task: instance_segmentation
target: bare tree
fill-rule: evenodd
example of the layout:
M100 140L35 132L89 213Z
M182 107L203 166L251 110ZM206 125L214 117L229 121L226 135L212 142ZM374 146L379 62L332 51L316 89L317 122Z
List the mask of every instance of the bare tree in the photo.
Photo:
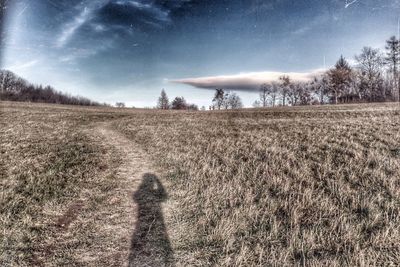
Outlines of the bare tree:
M370 47L364 47L360 55L356 55L355 58L358 64L357 65L358 70L357 75L359 81L358 88L360 93L360 97L368 101L381 101L385 99L384 93L382 72L384 61L383 57L379 50L380 49L374 49Z
M260 92L259 96L262 107L266 107L267 105L269 95L271 91L271 86L268 84L265 83L260 86Z
M0 73L1 93L3 94L7 91L12 91L14 84L17 79L16 75L10 71L5 70L0 72Z
M320 77L314 77L313 81L310 84L310 88L313 93L317 96L319 104L321 105L325 104L326 99L327 95L329 92L329 77L325 74Z
M160 97L159 96L157 107L160 109L166 110L169 109L169 100L167 95L164 89L162 89Z
M223 105L225 96L224 90L221 88L217 88L214 96L213 101L214 105L220 110Z
M229 98L230 94L231 93L225 93L223 98L222 107L226 110L230 108Z
M290 89L291 81L289 76L285 75L283 77L282 75L279 79L281 82L281 89L282 105L285 106L286 104L287 95Z
M277 98L278 98L279 92L279 88L280 88L279 84L278 84L274 82L272 84L271 82L270 96L269 96L271 104L271 106L275 107Z
M400 60L400 43L398 39L394 36L393 36L388 40L386 42L386 56L385 60L389 67L390 72L392 76L393 88L398 96L398 100L400 101L399 71L398 71Z
M237 94L233 93L229 94L229 95L227 99L228 105L231 109L238 109L243 108L243 105L241 99Z
M296 104L303 105L311 105L313 101L314 97L313 99L312 88L311 83L304 83L300 82L296 84L297 90L298 100L296 103Z
M298 83L291 83L288 88L287 95L287 99L289 100L289 104L293 106L297 105L298 102L300 98L300 84Z

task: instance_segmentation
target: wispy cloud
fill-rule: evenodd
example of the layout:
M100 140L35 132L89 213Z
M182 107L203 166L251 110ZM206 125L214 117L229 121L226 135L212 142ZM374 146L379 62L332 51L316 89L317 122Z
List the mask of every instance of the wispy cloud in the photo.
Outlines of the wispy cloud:
M110 39L104 41L100 44L95 47L83 48L74 48L68 49L66 55L59 58L59 61L63 63L67 63L72 64L76 63L77 60L82 59L88 58L94 56L103 51L105 51L113 47L114 45L114 41L111 37Z
M65 46L78 29L88 21L92 13L92 10L87 7L85 7L83 11L76 17L74 19L72 22L66 24L63 29L62 32L56 41L56 45L59 49Z
M24 62L20 62L10 66L6 66L5 68L10 70L13 71L17 71L25 69L27 69L36 65L40 61L38 60L30 60L32 61Z
M131 0L94 0L83 2L76 7L76 10L81 10L77 15L63 25L61 31L56 39L55 44L57 48L61 48L65 47L78 31L82 27L87 23L92 23L92 31L99 33L109 30L123 30L127 31L132 24L143 23L158 28L160 25L171 22L170 14L172 8L178 8L180 5L173 6L169 8L156 3L156 1L147 1L139 0L135 1ZM104 14L107 14L108 18L102 21ZM187 2L187 0L181 2Z
M346 8L350 7L350 6L358 1L359 0L346 0L345 7Z
M120 0L115 2L116 4L124 6L128 6L135 9L146 13L150 15L155 19L161 21L169 21L169 10L162 9L162 8L153 4L145 3L143 3L139 1L124 1Z
M197 88L210 89L221 88L244 91L255 91L259 90L260 85L266 83L270 83L279 81L279 78L284 75L288 75L293 81L305 82L309 81L314 77L322 73L323 70L315 70L315 71L303 73L289 72L259 72L243 73L235 75L217 76L202 77L196 78L191 78L175 80L169 81L173 83L178 83L185 84L193 86Z

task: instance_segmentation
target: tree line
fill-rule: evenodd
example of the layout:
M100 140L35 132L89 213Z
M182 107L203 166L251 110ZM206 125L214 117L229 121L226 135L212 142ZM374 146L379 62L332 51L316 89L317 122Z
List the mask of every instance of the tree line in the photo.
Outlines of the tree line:
M315 77L309 82L300 82L292 81L291 77L285 75L280 77L279 81L261 85L259 92L259 99L254 102L253 107L259 107L274 106L279 105L284 106L289 105L294 106L298 105L352 103L396 101L400 101L400 77L399 72L400 68L400 41L394 35L386 41L385 52L369 47L364 47L359 54L354 57L356 63L353 67L342 55L334 66L334 67Z
M188 103L184 97L176 97L170 102L168 97L164 89L162 89L160 97L158 98L157 107L158 109L169 110L167 109L180 110L192 110L196 111L199 110L198 106L194 104Z
M385 51L368 47L364 47L359 54L354 57L355 63L353 67L342 55L333 67L317 75L310 82L301 82L292 80L291 76L285 75L281 76L278 81L274 82L261 84L259 90L259 98L253 103L253 107L282 106L317 105L347 103L355 103L378 102L400 101L400 40L393 36L386 41ZM234 109L243 108L242 101L238 95L234 93L227 93L221 88L216 88L209 110ZM178 105L183 98L176 98L170 106L164 89L158 103L158 108L165 109L188 109L187 105ZM201 110L205 110L204 106Z
M107 105L105 104L101 104L84 97L78 96L73 96L57 91L52 87L50 86L34 85L19 77L12 72L7 70L0 70L0 100L9 101L37 102L42 103L53 103L58 104L79 105L90 106Z
M217 88L214 97L212 101L212 105L208 107L211 110L219 109L217 110L226 109L238 109L243 108L242 100L241 99L236 93L232 93L226 92L221 88Z

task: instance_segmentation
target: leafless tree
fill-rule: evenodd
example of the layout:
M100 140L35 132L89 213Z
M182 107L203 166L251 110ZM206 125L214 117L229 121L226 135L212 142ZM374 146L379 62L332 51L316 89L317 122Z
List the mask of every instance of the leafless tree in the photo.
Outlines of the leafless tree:
M271 106L275 107L276 103L279 93L280 85L278 83L274 82L272 84L271 82L270 93L269 97L271 104Z
M287 93L287 99L289 100L289 104L293 106L297 105L298 102L300 98L300 84L298 83L291 83L288 88Z
M321 105L325 104L327 100L326 99L329 92L329 78L327 74L324 74L318 77L314 77L314 78L310 84L310 88L311 90L316 96L320 105Z
M225 96L225 93L223 89L221 88L217 88L214 96L213 101L214 105L220 110L223 105Z
M281 83L280 85L281 87L281 91L282 105L285 106L286 104L287 95L290 90L291 81L289 76L285 75L283 77L282 75L279 79Z
M399 75L400 53L400 41L394 36L393 36L388 40L386 42L386 57L385 59L392 77L393 89L397 92L394 92L398 95L398 99L400 102L400 86Z
M385 97L384 95L383 82L383 70L384 60L382 55L378 49L374 49L370 47L364 47L360 55L356 55L355 58L357 62L357 67L358 89L360 93L361 98L370 101L383 101Z
M268 84L265 83L260 86L260 94L259 92L260 104L263 106L261 107L266 107L268 102L268 98L271 91L271 86Z
M227 98L228 106L232 109L238 109L243 108L243 106L242 102L240 98L237 94L233 93L231 93Z
M312 88L311 83L308 83L300 82L296 84L297 88L298 99L296 103L296 105L311 105L314 99L312 91Z
M229 98L230 94L230 93L224 93L223 101L222 103L222 107L226 110L230 108Z

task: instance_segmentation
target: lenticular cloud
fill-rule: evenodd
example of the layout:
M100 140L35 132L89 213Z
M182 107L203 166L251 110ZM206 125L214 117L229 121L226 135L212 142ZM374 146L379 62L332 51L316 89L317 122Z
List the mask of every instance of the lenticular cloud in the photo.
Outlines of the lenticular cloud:
M193 78L180 79L176 80L172 80L171 82L176 83L187 84L198 88L209 89L222 88L245 91L254 91L259 90L261 84L267 83L278 82L281 76L286 75L290 77L292 81L303 82L307 82L319 75L324 71L322 70L311 71L313 72L302 73L290 72L286 73L282 72L259 72L243 73L235 75L214 76Z

